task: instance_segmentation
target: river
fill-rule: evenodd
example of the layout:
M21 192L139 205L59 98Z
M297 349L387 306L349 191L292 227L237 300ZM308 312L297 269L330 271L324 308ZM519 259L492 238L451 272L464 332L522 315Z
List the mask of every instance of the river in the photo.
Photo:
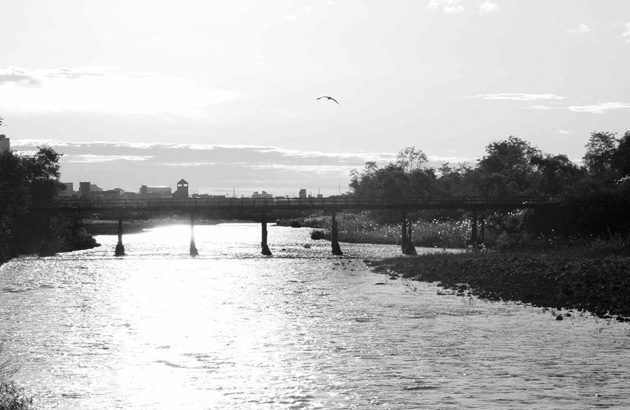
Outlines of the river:
M332 257L329 242L310 240L310 229L269 226L269 244L274 257L260 256L260 226L255 224L225 224L194 227L199 257L188 256L189 226L170 226L123 237L127 256L113 257L116 236L97 237L103 247L46 258L20 257L0 267L0 338L6 354L22 367L13 379L28 390L40 409L450 409L561 409L630 408L630 325L576 314L557 322L550 312L513 303L492 303L469 297L441 295L436 285L396 279L370 272L362 260L400 254L397 246L342 244L344 257Z

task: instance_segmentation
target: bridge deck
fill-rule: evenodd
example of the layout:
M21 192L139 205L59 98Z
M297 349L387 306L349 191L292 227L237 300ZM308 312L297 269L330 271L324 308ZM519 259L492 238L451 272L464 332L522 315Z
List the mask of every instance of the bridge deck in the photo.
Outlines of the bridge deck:
M211 211L234 211L238 210L255 211L290 210L357 210L380 209L403 210L438 209L457 209L470 210L493 209L527 209L543 207L558 203L558 198L532 197L433 197L408 199L390 199L351 197L296 198L187 198L183 199L169 198L125 199L57 199L51 202L34 207L39 210L55 210L66 211L71 210L94 211L184 211L188 212Z

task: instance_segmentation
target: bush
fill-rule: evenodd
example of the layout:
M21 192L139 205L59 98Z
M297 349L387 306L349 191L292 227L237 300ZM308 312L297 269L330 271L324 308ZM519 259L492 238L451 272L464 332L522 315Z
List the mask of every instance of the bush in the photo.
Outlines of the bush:
M12 382L8 382L6 383L0 383L0 410L29 410L33 409L33 401L31 397L26 396L23 388L18 387Z

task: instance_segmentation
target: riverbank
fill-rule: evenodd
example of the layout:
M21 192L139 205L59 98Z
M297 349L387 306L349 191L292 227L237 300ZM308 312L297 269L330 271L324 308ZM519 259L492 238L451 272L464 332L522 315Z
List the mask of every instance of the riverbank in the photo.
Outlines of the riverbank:
M601 318L615 318L620 321L630 321L630 257L617 255L601 257L581 256L559 253L540 253L536 254L516 253L476 252L457 254L448 253L428 254L415 257L400 257L367 262L375 272L426 282L438 282L440 286L458 295L472 295L492 301L514 301L551 309L564 309L590 313Z

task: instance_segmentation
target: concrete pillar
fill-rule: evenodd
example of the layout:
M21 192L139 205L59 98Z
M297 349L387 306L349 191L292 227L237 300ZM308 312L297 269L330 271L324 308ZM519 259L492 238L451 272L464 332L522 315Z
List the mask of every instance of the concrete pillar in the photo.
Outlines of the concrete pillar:
M190 218L191 237L190 238L190 256L194 257L199 255L198 251L195 244L194 231L194 215L195 214L191 213Z
M340 247L338 240L338 227L336 217L336 212L332 211L331 226L332 224L331 229L332 229L331 236L332 254L338 256L344 255Z
M407 240L408 242L407 233L407 217L406 212L403 211L402 217L402 221L401 242L401 250L404 255L407 247Z
M471 234L471 244L476 246L477 242L477 212L473 209L471 217L472 221Z
M115 256L124 256L125 254L125 250L122 242L123 230L123 226L122 219L123 218L119 217L118 224L118 242L115 249Z
M262 237L261 246L262 250L262 254L267 256L271 256L272 254L267 244L267 238L268 234L267 227L266 217L265 213L261 213L261 219Z
M412 222L407 220L407 239L406 246L403 252L406 255L417 255L417 252L414 245L413 246L412 235Z

